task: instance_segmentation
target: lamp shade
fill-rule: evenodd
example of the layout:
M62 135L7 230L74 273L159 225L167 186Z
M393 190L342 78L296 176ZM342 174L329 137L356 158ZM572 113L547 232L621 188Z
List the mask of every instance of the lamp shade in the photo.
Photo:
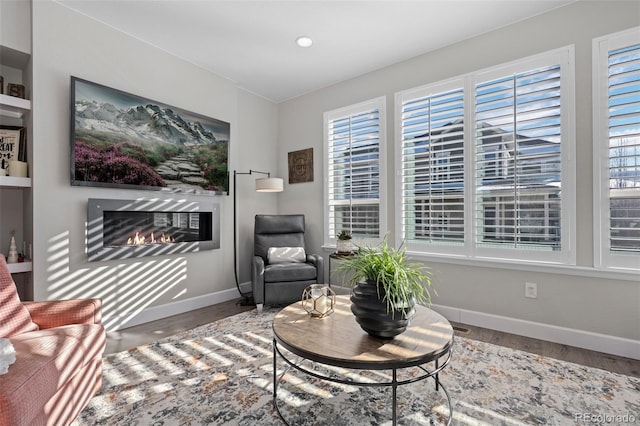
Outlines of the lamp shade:
M274 178L268 177L266 178L262 178L256 179L255 183L257 192L283 192L283 179L279 178Z

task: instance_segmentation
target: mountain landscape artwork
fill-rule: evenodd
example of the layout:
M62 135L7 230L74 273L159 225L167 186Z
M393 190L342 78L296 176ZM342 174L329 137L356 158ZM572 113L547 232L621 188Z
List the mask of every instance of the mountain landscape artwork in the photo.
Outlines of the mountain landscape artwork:
M71 81L73 114L71 138L71 180L73 185L153 189L205 193L222 193L228 191L228 153L230 130L229 123L173 107L135 95L77 78L73 76Z

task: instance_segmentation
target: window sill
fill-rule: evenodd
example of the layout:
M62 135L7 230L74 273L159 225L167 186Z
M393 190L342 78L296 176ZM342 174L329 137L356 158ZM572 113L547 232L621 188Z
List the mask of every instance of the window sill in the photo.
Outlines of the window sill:
M610 279L640 282L640 270L608 268L599 268L582 266L537 262L532 262L504 259L482 258L471 258L463 256L429 254L407 250L407 254L414 259L425 262L462 265L467 266L503 269L542 273L552 273L582 277ZM321 247L324 252L330 253L335 252L335 246L331 245L322 245Z
M479 258L470 258L462 256L450 256L420 253L421 252L408 252L406 253L414 259L426 262L454 264L477 267L505 269L542 273L552 273L584 277L623 280L640 282L640 270L586 267L586 266L567 265L538 262L531 262L501 259Z

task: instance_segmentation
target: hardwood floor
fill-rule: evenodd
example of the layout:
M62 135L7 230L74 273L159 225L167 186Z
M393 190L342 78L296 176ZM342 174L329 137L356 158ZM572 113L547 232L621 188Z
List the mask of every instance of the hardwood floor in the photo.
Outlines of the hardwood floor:
M114 332L107 333L107 341L105 355L129 349L144 344L205 324L245 311L255 309L255 306L244 306L236 305L239 299L229 301L192 311L143 324Z
M640 361L628 358L589 350L508 333L457 323L452 323L456 334L464 337L507 347L566 361L640 378Z
M640 361L622 357L521 336L452 322L457 335L490 343L588 366L640 378ZM254 308L250 306L240 306L235 299L222 303L122 330L115 332L107 333L107 345L105 354L123 351L168 336Z

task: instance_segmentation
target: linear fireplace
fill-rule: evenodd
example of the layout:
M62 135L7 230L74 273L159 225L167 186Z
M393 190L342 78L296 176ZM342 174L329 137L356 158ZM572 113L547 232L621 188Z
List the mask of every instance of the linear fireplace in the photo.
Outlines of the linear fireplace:
M89 261L99 261L179 253L185 253L220 248L219 206L217 203L196 201L89 199L87 211L87 252Z

